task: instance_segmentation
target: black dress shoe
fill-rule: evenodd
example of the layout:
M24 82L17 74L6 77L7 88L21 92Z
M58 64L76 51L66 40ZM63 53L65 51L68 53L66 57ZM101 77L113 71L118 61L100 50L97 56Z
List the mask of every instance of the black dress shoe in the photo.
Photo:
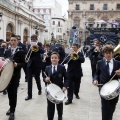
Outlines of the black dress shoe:
M58 120L62 120L62 117L58 117Z
M76 95L76 99L80 99L79 95Z
M26 101L32 99L32 97L28 96L25 98Z
M41 95L43 93L40 91L38 91L38 95Z
M6 115L10 115L10 108L6 113Z
M71 100L67 100L65 103L65 105L73 104L72 103L72 101Z
M10 113L9 120L14 120L14 113Z

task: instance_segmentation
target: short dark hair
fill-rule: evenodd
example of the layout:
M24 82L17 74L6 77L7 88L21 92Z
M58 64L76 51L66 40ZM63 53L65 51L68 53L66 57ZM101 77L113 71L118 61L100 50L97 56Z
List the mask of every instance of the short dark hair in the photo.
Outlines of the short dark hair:
M111 45L109 44L113 45L115 44L111 41L108 41L104 44L107 45Z
M13 37L17 38L17 35L13 34L10 36Z
M59 59L60 57L60 56L58 52L53 52L52 51L51 56L53 55L57 55Z
M18 40L18 36L21 40L21 36L20 35L16 35Z
M45 44L45 46L50 47L50 44Z
M114 49L112 45L105 45L102 50L103 55L104 53L108 53L112 52L113 54L114 50Z
M38 40L38 36L35 34L34 33L31 37L31 41L33 39Z
M73 43L72 46L77 46L75 47L79 48L79 45L77 43Z

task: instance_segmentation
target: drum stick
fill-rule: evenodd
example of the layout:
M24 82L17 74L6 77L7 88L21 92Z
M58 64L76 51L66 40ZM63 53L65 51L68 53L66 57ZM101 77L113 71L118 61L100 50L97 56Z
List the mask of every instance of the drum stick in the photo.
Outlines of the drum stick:
M100 86L104 84L102 84L97 84L97 86Z
M46 77L48 77L46 73L44 72L43 72ZM50 83L52 83L51 80Z
M109 82L116 76L116 72L111 79L110 78Z

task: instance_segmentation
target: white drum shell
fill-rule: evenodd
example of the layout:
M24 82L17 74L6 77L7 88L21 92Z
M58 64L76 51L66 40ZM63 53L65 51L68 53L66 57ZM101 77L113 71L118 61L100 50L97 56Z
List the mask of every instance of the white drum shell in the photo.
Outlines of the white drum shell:
M115 98L119 95L120 88L120 84L117 80L113 80L103 85L100 91L100 93L101 97L107 100L111 100Z
M52 103L59 104L64 101L65 97L65 95L59 86L56 85L52 83L46 86L48 87L45 88L45 92L46 96L48 99L48 101L49 99Z
M4 91L7 87L9 84L13 74L14 69L13 64L13 62L7 59L5 59L6 64L4 65L0 76L0 92Z

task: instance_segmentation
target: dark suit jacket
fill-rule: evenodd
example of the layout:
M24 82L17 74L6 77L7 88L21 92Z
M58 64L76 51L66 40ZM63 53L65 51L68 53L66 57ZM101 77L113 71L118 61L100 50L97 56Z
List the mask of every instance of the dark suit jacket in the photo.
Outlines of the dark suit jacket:
M20 79L20 75L21 67L23 67L25 63L25 53L22 49L21 47L18 47L16 50L14 55L12 56L11 52L11 48L10 48L6 50L4 56L5 58L9 58L11 60L16 62L17 63L17 67L14 68L13 77L17 78L15 79Z
M84 63L85 60L82 52L80 52L78 53L79 57L78 60L71 60L70 59L72 58L70 57L68 57L65 61L64 63L67 63L69 60L70 60L70 61L68 64L67 72L69 77L73 77L73 76L77 78L79 78L83 76L82 67L81 68L81 63Z
M57 72L53 74L52 73L52 65L46 67L45 72L46 73L48 77L50 77L51 82L57 85L61 88L63 87L63 86L67 88L68 86L68 79L66 71L65 66L58 64L57 68ZM45 81L46 76L45 75L43 80Z
M0 46L0 57L3 57L4 55L4 48Z
M26 45L20 42L18 45L19 46L25 51L26 54L27 52Z
M27 67L30 67L32 63L33 64L34 64L35 69L36 68L40 68L38 69L42 68L42 61L41 54L45 53L44 52L44 48L43 50L42 45L40 42L38 42L39 50L36 52L33 51L30 57L30 59L27 64ZM30 46L29 47L30 49Z
M94 74L94 79L92 80L98 80L100 84L104 84L110 80L111 77L112 79L112 77L115 73L116 70L120 69L120 62L116 60L113 60L113 70L110 76L109 74L106 66L106 62L105 59L101 59L103 60L98 61L97 65L97 69L95 75ZM119 76L116 75L113 79L118 79Z

